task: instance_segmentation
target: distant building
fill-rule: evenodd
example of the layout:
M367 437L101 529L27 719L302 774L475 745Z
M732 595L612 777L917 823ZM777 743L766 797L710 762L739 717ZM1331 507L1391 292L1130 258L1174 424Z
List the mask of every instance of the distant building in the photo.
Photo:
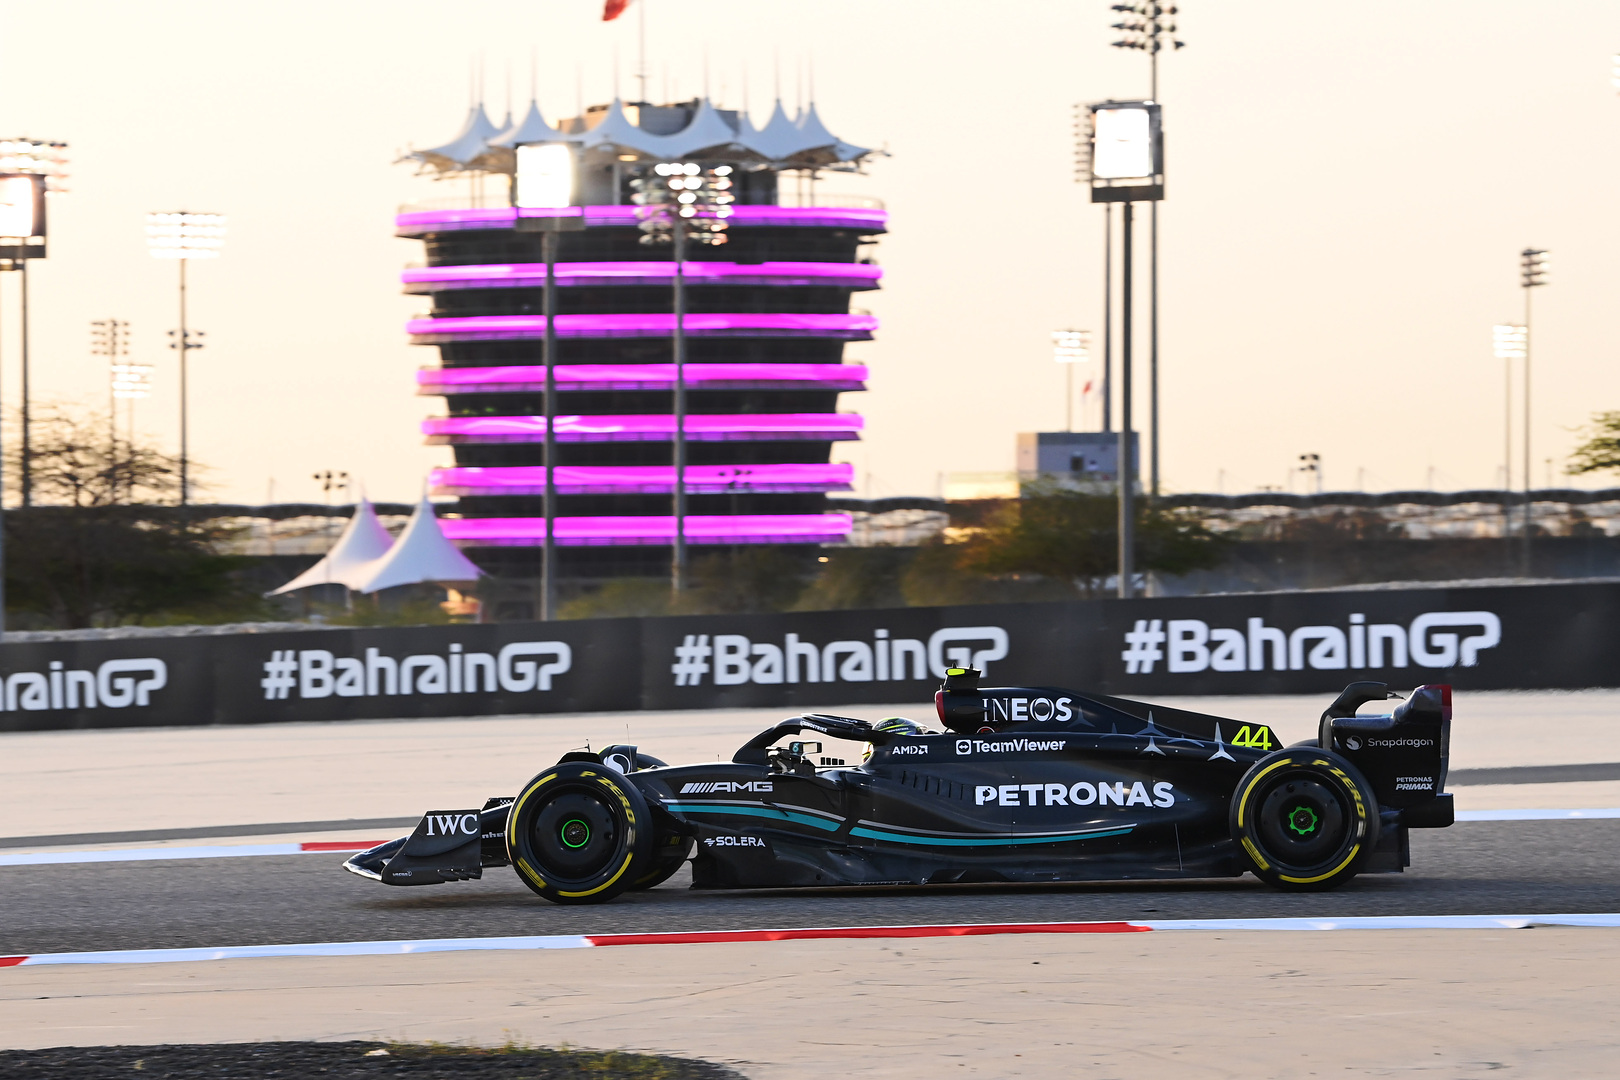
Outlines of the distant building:
M424 422L428 443L453 446L456 466L433 472L432 493L459 497L459 516L444 527L486 571L508 578L533 578L544 528L543 269L539 234L516 232L506 191L517 143L562 140L576 147L586 229L559 236L557 329L559 578L577 583L668 572L673 524L672 264L670 247L641 245L631 183L664 161L732 166L737 199L724 247L689 246L687 258L688 539L694 554L754 544L817 545L850 537L851 515L827 510L827 493L852 490L853 467L829 462L833 442L860 439L862 417L837 410L839 393L865 389L866 367L844 362L844 343L872 339L877 319L851 306L853 293L879 288L881 271L865 251L886 228L886 213L875 200L818 193L822 173L856 171L875 152L843 142L826 130L813 107L793 120L777 105L765 127L756 130L746 115L700 99L666 105L612 102L550 127L532 103L524 120L497 127L476 106L461 133L447 145L406 155L425 171L446 179L466 175L466 196L403 209L396 235L423 241L427 263L404 271L405 292L431 297L432 310L408 325L413 343L437 347L440 365L418 372L419 394L446 398L448 416Z
M1111 432L1042 432L1018 434L1016 467L1021 480L1046 477L1062 481L1115 486L1119 476L1119 435ZM1132 432L1133 483L1139 481L1140 467L1138 433Z

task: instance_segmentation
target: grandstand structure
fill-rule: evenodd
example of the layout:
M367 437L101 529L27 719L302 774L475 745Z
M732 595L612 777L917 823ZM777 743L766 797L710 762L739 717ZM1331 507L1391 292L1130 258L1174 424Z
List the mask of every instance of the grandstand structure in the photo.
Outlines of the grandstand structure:
M813 557L816 545L847 540L854 526L850 513L828 510L827 494L851 490L853 468L830 461L833 443L861 437L862 417L838 409L840 394L865 389L867 367L845 359L845 344L872 339L878 321L852 305L854 294L878 288L882 274L867 247L886 231L886 212L876 200L818 194L823 174L861 170L876 151L844 142L826 130L813 104L791 119L778 101L765 127L755 128L746 113L697 99L665 105L615 101L551 125L532 101L524 118L496 126L477 105L449 144L404 155L430 176L467 182L467 195L401 208L396 235L422 241L426 258L403 272L404 291L432 302L407 328L412 343L437 348L438 363L418 371L418 393L445 400L444 414L423 421L427 442L452 447L455 464L432 472L431 492L458 500L443 529L488 572L504 578L532 578L544 532L543 281L541 234L519 230L507 194L518 144L564 141L575 149L577 209L521 212L582 214L585 228L558 236L555 466L561 580L575 584L667 572L673 538L674 273L670 246L644 246L631 184L669 161L732 166L736 198L724 246L701 248L686 263L687 541L701 552L764 544L791 545Z

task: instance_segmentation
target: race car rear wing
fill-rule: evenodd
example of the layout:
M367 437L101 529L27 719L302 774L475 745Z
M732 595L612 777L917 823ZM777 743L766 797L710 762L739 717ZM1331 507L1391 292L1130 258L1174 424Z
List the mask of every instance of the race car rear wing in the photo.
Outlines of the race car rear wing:
M1319 746L1340 754L1355 764L1372 786L1381 808L1400 810L1402 823L1410 827L1447 827L1454 821L1451 796L1443 792L1449 763L1449 740L1452 710L1450 685L1436 684L1419 686L1387 715L1356 715L1361 704L1397 697L1381 682L1351 683L1322 714L1319 732Z

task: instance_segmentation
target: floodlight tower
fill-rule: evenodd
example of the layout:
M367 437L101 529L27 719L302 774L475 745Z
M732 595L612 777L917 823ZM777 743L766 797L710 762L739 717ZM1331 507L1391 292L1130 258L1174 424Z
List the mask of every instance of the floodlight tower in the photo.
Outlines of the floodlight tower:
M64 191L59 182L67 176L62 170L67 160L60 152L67 144L24 137L0 140L0 269L19 272L20 304L21 407L20 412L20 493L23 506L31 505L32 473L29 306L28 264L31 260L46 257L46 193Z
M148 213L146 229L150 253L155 258L177 260L179 268L179 329L170 331L170 347L179 350L180 422L180 506L189 505L189 463L187 359L190 350L203 348L204 331L190 331L187 326L186 293L186 265L190 260L218 258L223 244L226 218L223 214L180 212Z
M1527 355L1527 326L1520 324L1498 324L1493 327L1493 353L1495 358L1504 361L1504 440L1503 489L1505 493L1511 490L1511 459L1512 455L1511 426L1512 412L1511 391L1513 368L1513 361L1525 359ZM1504 499L1504 509L1508 505Z
M115 453L117 440L116 423L117 402L120 398L119 374L122 367L129 366L120 363L121 358L128 356L129 336L129 322L117 319L91 321L91 355L108 357L111 374L110 385L109 420L110 447Z
M1137 2L1112 4L1111 10L1122 13L1122 19L1111 27L1122 32L1122 38L1112 43L1113 47L1146 52L1150 60L1150 101L1158 102L1158 54L1165 49L1180 50L1186 44L1176 36L1178 5L1138 0ZM1150 369L1150 495L1156 499L1160 489L1160 468L1158 288L1158 202L1150 203L1150 314L1149 337Z
M1134 524L1134 489L1137 467L1132 451L1133 405L1133 223L1135 202L1155 203L1164 197L1165 180L1159 105L1152 101L1109 101L1089 106L1088 168L1092 202L1123 203L1121 279L1121 418L1118 455L1119 495L1119 596L1128 599L1133 591Z
M542 351L545 380L543 399L545 426L543 447L545 478L543 497L544 534L542 548L539 617L542 622L556 618L556 554L555 550L556 496L555 475L556 449L555 429L556 405L556 281L555 268L560 233L584 230L583 208L574 207L578 166L574 147L562 142L519 144L514 149L514 179L511 187L516 232L540 232L545 272L542 303L545 323Z
M672 358L674 362L673 439L674 482L673 487L674 530L671 569L671 592L677 599L686 586L687 567L686 516L687 501L686 468L687 462L685 340L686 293L685 280L685 245L689 241L704 245L724 245L734 197L731 193L733 167L727 164L706 168L695 162L657 163L649 175L631 181L643 245L672 243L674 318Z
M1066 430L1072 432L1074 428L1073 372L1076 364L1090 361L1090 330L1061 330L1052 332L1054 361L1064 366L1066 373Z
M1533 289L1546 285L1549 268L1548 252L1543 249L1526 248L1520 254L1521 286L1524 292L1524 314L1523 469L1525 500L1523 515L1524 548L1523 555L1523 570L1527 576L1530 570L1531 546L1531 343L1530 332Z

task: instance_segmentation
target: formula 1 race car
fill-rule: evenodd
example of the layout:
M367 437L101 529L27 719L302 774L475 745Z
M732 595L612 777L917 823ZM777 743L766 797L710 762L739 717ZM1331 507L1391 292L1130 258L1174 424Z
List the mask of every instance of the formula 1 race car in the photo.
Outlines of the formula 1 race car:
M748 741L729 762L670 766L626 744L566 755L511 798L490 799L481 810L429 811L411 834L353 856L345 869L389 885L421 885L478 878L485 867L513 865L528 888L555 903L593 903L664 882L691 857L694 888L735 888L1212 878L1250 873L1281 889L1327 889L1362 873L1398 872L1409 863L1408 830L1452 825L1452 797L1445 792L1451 708L1450 686L1421 685L1387 715L1358 715L1359 706L1392 697L1381 682L1351 683L1321 716L1318 739L1284 748L1268 726L1051 687L979 688L977 669L951 669L935 699L943 733L897 718L876 723L820 713L788 718ZM808 733L868 744L867 758L855 766L821 756L821 744L791 737Z

